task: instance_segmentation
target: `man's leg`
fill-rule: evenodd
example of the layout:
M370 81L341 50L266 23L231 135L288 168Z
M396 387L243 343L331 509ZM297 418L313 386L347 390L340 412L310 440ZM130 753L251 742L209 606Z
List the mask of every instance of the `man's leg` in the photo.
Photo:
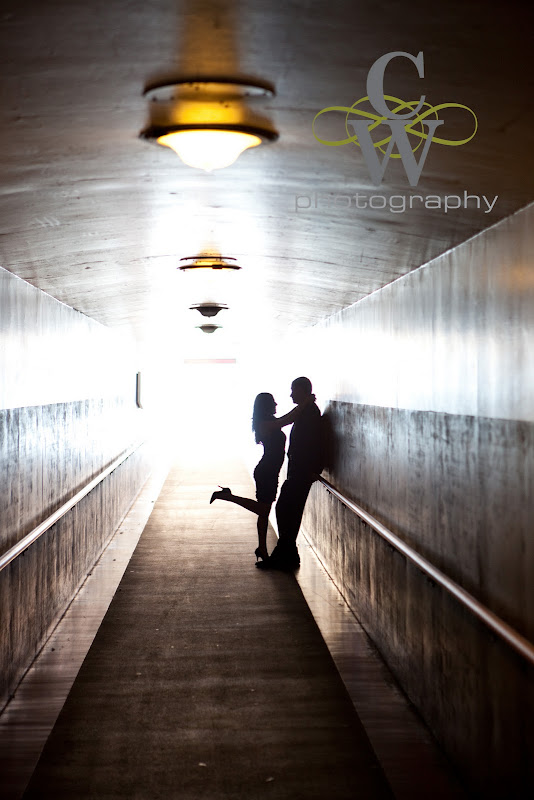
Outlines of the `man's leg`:
M278 562L290 568L298 566L300 560L298 556L296 541L302 518L305 505L311 486L310 481L303 481L293 478L288 478L283 485L275 508L278 527L279 541L271 556L273 566Z

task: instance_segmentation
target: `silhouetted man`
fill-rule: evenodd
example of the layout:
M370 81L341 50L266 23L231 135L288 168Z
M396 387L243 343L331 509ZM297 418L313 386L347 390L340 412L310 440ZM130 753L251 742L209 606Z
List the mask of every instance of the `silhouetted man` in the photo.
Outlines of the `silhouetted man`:
M275 508L278 527L279 540L270 557L268 564L269 568L294 569L300 564L296 541L302 518L305 505L312 483L316 480L323 468L323 455L321 423L321 414L315 402L309 402L293 425L288 452L288 467L287 478L283 485ZM291 397L295 403L299 404L312 394L312 384L307 377L299 377L291 384Z

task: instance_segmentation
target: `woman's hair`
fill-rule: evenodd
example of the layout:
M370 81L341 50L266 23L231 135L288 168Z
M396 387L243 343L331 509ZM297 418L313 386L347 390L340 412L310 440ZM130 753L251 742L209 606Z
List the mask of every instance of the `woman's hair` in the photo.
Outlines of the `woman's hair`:
M276 405L272 394L268 393L261 393L256 396L254 403L252 421L252 429L255 434L255 439L256 443L260 443L262 441L258 431L262 422L268 420L273 419Z

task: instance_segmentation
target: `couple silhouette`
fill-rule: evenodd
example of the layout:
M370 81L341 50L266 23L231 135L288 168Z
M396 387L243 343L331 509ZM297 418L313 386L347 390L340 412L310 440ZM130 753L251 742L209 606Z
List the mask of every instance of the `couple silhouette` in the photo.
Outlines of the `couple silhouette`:
M300 376L291 383L291 398L296 405L293 410L281 417L275 418L277 404L270 393L262 393L256 396L253 410L252 427L257 443L263 444L264 452L254 471L256 487L256 500L236 496L226 487L213 493L210 503L217 499L235 503L257 515L258 545L255 554L257 559L256 566L262 569L294 570L300 563L296 541L306 501L312 484L318 477L323 468L321 414L316 404L310 380ZM279 539L277 545L269 556L266 542L269 514L277 493L279 473L285 457L286 437L281 428L293 423L288 452L288 472L275 507Z

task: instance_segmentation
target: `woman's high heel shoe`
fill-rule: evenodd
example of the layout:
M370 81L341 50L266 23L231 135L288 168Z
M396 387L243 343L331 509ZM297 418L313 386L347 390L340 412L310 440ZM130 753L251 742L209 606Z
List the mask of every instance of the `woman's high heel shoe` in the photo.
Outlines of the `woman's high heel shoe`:
M268 561L268 556L266 557L262 555L259 546L255 551L256 560L257 564L260 558L264 562Z
M217 491L213 493L210 500L210 505L216 499L220 499L220 497L223 493L227 495L231 495L231 489L227 487L220 487L221 491Z

